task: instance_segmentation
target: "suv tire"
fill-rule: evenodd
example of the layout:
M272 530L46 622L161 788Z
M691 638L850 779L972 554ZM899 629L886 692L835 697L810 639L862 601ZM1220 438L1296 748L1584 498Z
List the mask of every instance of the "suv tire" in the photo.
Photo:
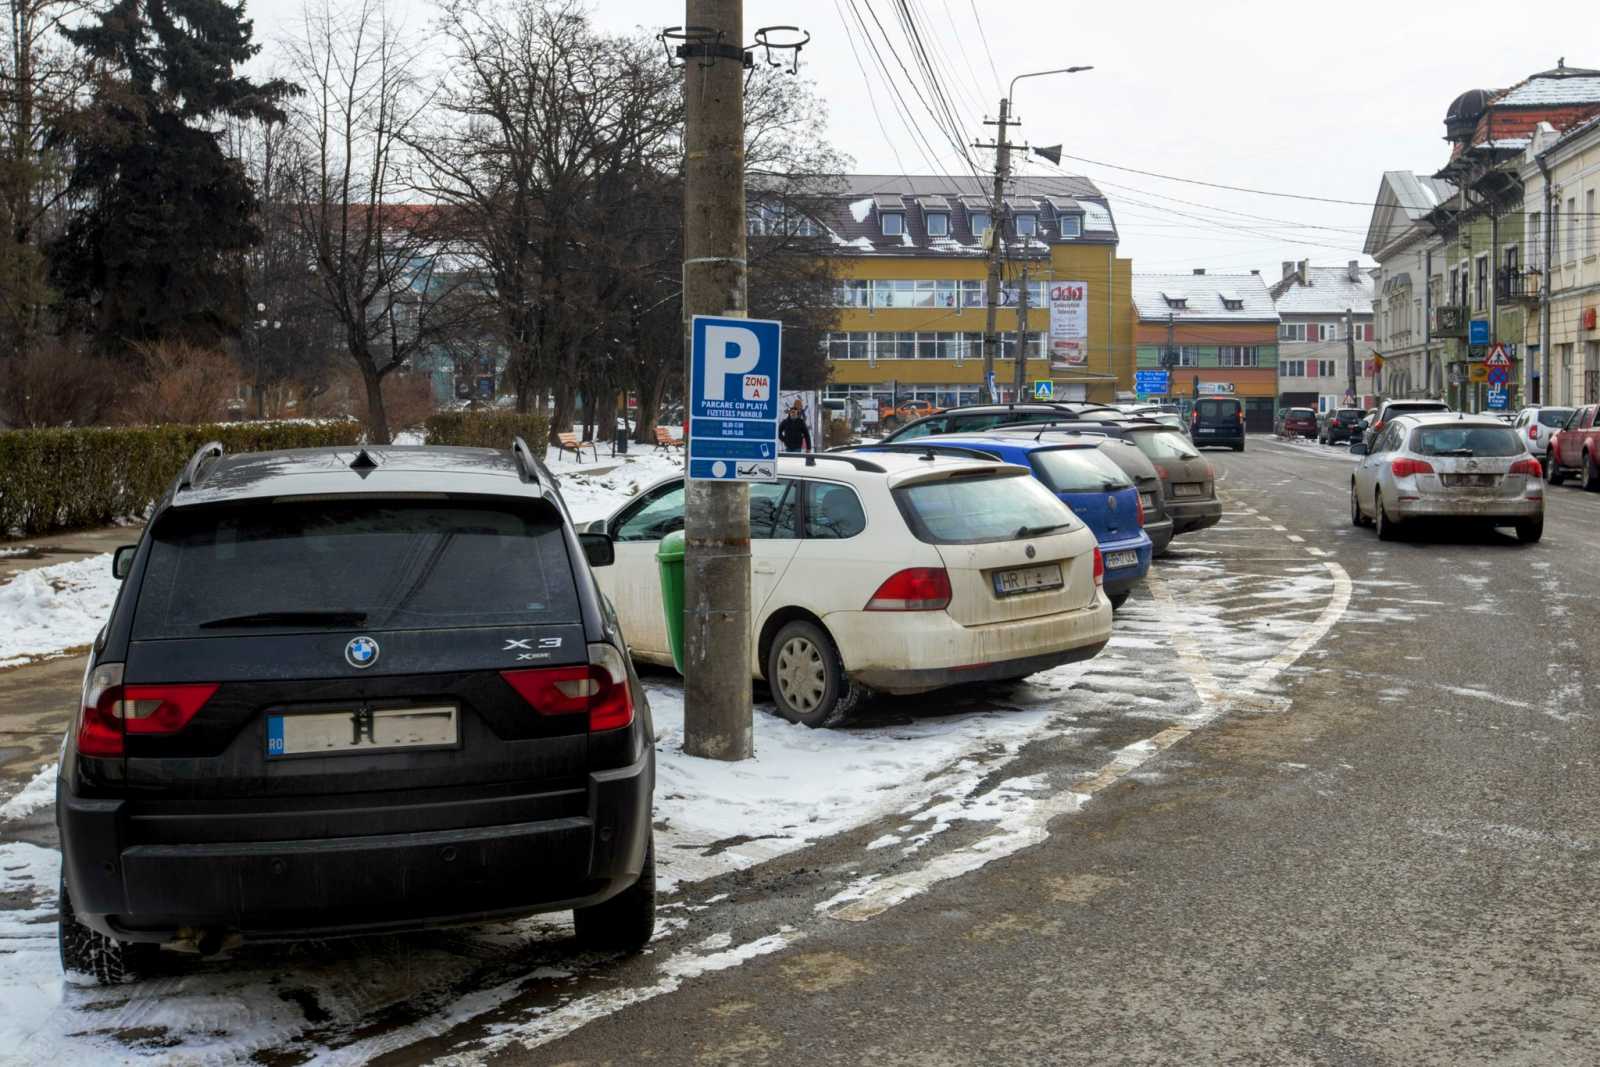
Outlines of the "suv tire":
M1245 449L1244 441L1241 441L1233 446L1233 451L1242 453Z
M584 949L633 954L638 953L648 944L654 932L656 888L652 829L648 841L643 865L638 879L621 893L597 905L574 909L574 923L576 938Z
M1120 609L1127 601L1131 595L1131 591L1125 591L1114 594L1108 594L1108 599L1113 610Z
M779 714L790 721L814 728L833 726L844 720L865 695L866 689L846 676L837 648L829 636L818 626L808 621L796 620L783 626L773 640L767 655L766 678Z
M1555 449L1551 448L1547 453L1546 460L1546 481L1555 487L1564 483L1566 475L1557 462Z
M63 970L66 974L87 976L102 986L118 985L133 981L150 970L160 950L156 944L125 942L109 937L78 921L64 877L59 883L58 900L58 947Z
M1600 466L1597 466L1591 453L1585 452L1583 464L1583 476L1582 487L1588 491L1600 491Z
M1520 542L1530 544L1539 542L1542 537L1544 523L1543 518L1521 521L1515 524L1515 531Z

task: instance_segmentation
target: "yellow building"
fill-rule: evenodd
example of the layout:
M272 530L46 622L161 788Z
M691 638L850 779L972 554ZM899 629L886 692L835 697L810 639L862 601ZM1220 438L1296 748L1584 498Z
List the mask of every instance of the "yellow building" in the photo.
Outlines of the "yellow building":
M986 234L994 222L991 203L974 177L853 175L843 178L843 191L823 219L838 255L840 324L827 340L831 372L827 396L889 404L921 399L941 408L978 401L984 368ZM1116 257L1117 231L1107 200L1087 178L1025 178L1015 180L1004 206L1005 290L997 328L1002 342L994 376L1003 399L1012 399L1024 277L1027 295L1027 392L1039 381L1052 381L1055 399L1109 401L1132 389L1133 345L1132 261Z

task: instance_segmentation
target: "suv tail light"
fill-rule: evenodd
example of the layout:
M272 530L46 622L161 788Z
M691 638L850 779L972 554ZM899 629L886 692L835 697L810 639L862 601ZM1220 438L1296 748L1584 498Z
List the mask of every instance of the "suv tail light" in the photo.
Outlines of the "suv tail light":
M216 692L218 685L213 683L150 685L123 685L124 665L119 663L100 664L86 677L75 736L76 749L80 754L95 757L121 757L124 753L126 735L166 735L180 732Z
M632 724L634 711L626 666L620 653L610 644L597 643L588 645L589 664L501 671L502 678L540 715L587 714L589 732L619 729Z
M1105 573L1105 566L1104 557L1098 546L1094 547L1093 568L1093 580L1096 587L1103 586Z
M1530 440L1537 440L1538 436L1538 422L1530 423L1528 427L1527 435Z
M952 590L947 570L941 568L908 568L895 573L883 582L863 608L867 611L917 611L942 610L949 606Z
M1136 518L1139 526L1143 528L1145 524L1145 513L1143 501L1143 494L1136 492L1135 496L1136 512Z
M1434 468L1426 461L1407 458L1397 458L1391 462L1391 474L1396 478L1402 478L1422 474L1434 474Z
M1384 426L1384 421L1380 419L1376 419L1371 428L1374 433L1381 431Z
M1535 479L1542 478L1543 474L1542 466L1539 460L1531 457L1514 461L1509 470L1509 474L1523 474Z

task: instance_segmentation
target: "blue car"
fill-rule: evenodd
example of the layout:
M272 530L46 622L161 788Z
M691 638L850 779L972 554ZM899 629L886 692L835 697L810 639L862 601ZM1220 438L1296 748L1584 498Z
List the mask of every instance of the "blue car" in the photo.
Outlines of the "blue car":
M1143 507L1138 490L1122 469L1100 451L1095 440L1063 441L1058 438L1037 441L976 435L937 435L906 442L856 450L930 451L957 450L978 451L1029 469L1095 533L1105 564L1104 590L1114 609L1122 606L1134 586L1147 574L1153 554L1152 541L1143 529Z

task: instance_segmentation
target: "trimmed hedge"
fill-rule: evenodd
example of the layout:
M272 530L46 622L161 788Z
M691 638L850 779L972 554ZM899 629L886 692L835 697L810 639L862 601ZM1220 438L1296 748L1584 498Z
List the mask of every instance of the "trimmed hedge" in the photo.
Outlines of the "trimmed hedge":
M221 441L227 453L358 444L364 428L356 421L333 421L63 429L32 429L0 431L0 538L18 530L25 536L108 524L124 516L141 515L161 497L196 449L210 441Z
M544 455L543 450L549 439L550 422L547 416L538 414L520 414L513 411L454 411L437 413L425 421L426 441L430 445L482 447L506 450L510 448L514 437L521 436L539 457Z

